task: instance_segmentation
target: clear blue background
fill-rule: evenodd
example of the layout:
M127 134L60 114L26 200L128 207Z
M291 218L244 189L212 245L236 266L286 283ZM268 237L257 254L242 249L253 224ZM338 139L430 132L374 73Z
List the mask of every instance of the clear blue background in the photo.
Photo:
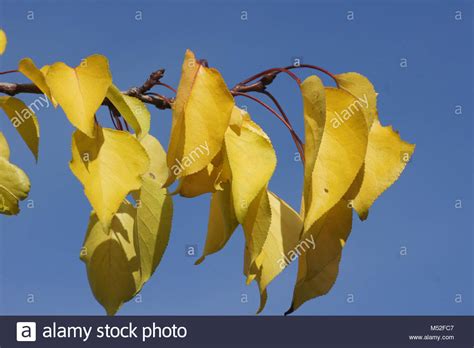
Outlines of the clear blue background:
M379 93L379 113L383 124L395 126L405 140L417 144L414 157L401 177L374 205L366 222L360 222L355 216L352 233L344 250L339 277L330 294L307 303L295 314L304 315L402 315L473 314L472 136L473 96L473 35L472 2L401 1L249 2L76 1L0 1L0 25L8 34L9 42L6 53L1 59L1 70L15 69L20 58L32 57L39 66L61 60L75 67L87 55L100 52L109 58L115 84L124 89L141 84L151 71L163 67L167 69L164 81L177 87L184 51L188 48L220 70L230 86L266 68L292 64L292 57L301 57L303 63L320 65L335 73L356 71L370 77ZM69 170L71 126L60 108L38 111L41 128L40 159L37 164L6 117L0 117L0 127L12 146L12 161L24 168L31 178L34 209L23 208L19 217L0 216L1 301L0 314L104 314L103 310L91 295L84 266L78 257L87 225L90 207L81 187ZM200 255L205 240L209 202L208 195L191 200L177 197L170 244L158 270L142 291L142 303L130 302L123 307L119 314L253 314L258 306L258 291L255 285L245 286L242 273L243 253L242 230L238 230L224 250L197 266L192 265L196 258L185 256L186 245L197 245ZM299 207L302 182L302 165L294 160L296 150L287 131L274 117L259 106L239 98L238 105L247 105L253 117L273 139L279 162L270 187L295 207ZM271 284L265 314L282 314L290 305L296 269L293 264ZM303 125L300 95L293 81L282 75L270 87L284 107L301 135ZM171 116L169 111L152 110L152 132L167 147ZM0 81L28 81L19 74L1 76ZM107 125L107 110L100 110L99 119ZM456 10L462 11L463 21L455 21ZM35 20L27 21L27 11L34 11ZM347 21L347 11L354 11L355 20ZM136 11L143 11L143 20L135 21ZM241 21L241 11L248 11L248 21ZM455 105L462 105L462 115L455 115ZM402 58L408 59L408 68L399 67ZM455 209L456 199L462 199L462 209ZM399 254L403 247L408 248L406 257ZM456 303L456 294L462 294L462 303ZM34 303L27 303L29 294L34 295ZM298 71L301 77L306 77L309 71ZM31 101L35 97L23 95L24 100ZM346 301L353 294L354 303ZM240 302L247 295L248 303Z

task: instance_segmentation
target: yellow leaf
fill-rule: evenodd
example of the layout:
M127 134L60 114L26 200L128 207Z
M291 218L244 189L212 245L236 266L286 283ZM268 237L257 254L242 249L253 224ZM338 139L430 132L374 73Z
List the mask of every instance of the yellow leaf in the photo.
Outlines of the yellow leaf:
M94 115L102 103L112 82L112 78L109 68L108 60L104 56L98 55L92 55L83 60L81 64L76 68L72 68L61 62L56 63L51 66L46 76L46 80L47 84L50 88L52 96L61 106L72 124L81 131L90 137L94 137L94 125L95 127Z
M276 167L276 155L270 140L260 127L249 119L245 118L240 129L240 134L236 133L232 128L229 128L225 135L225 147L228 160L232 174L232 192L236 216L239 222L243 223L247 213L248 207L257 195L268 183Z
M57 106L57 102L52 98L50 89L46 82L46 74L48 73L50 66L46 65L40 69L37 68L35 64L31 58L23 58L19 63L18 70L22 73L36 85L52 102L55 108Z
M341 200L327 212L313 225L307 233L306 239L313 238L315 248L308 248L298 260L298 270L297 281L294 290L292 304L290 308L285 314L291 313L301 306L305 302L313 298L324 295L329 292L336 280L338 272L342 249L348 237L352 227L352 211L348 201Z
M195 173L181 178L176 193L179 193L181 196L191 198L207 193L211 193L217 190L222 190L222 183L229 181L232 176L227 156L225 151L225 147L223 147L206 167ZM234 106L229 123L229 129L227 129L226 134L233 131L235 135L240 135L240 131L242 127L243 117L249 118L248 113Z
M170 235L173 211L172 197L167 194L167 189L162 188L162 184L167 180L168 170L166 160L166 154L157 139L148 134L141 141L150 159L150 166L147 172L143 176L143 183L139 191L134 193L133 195L137 203L137 211L135 228L135 232L138 242L138 251L141 267L141 279L142 283L146 282L154 272L160 262L168 243Z
M179 193L181 196L189 198L195 197L207 193L214 192L216 185L220 172L220 168L215 166L210 162L206 167L195 173L181 178L179 182L178 188L176 189L176 193Z
M0 157L2 157L6 159L7 160L9 160L10 154L10 150L9 145L7 141L2 132L0 132Z
M148 133L150 128L150 114L144 103L139 100L139 99L122 94L116 86L112 84L109 88L106 96L124 118L131 126L137 134L138 139L140 139Z
M234 106L231 115L229 122L229 127L233 128L234 131L238 134L240 134L240 130L242 126L244 117L245 118L250 119L250 117L247 112L243 110L236 106Z
M208 229L206 241L203 254L195 263L197 265L204 261L205 257L209 255L217 252L222 249L230 238L234 231L238 227L238 222L235 216L234 209L232 201L230 185L229 183L224 183L222 191L217 191L212 194L208 224Z
M161 144L157 139L149 134L148 134L140 140L140 143L146 151L150 159L150 165L147 172L145 175L156 181L161 185L162 185L166 182L169 175L169 170L167 166L166 159L166 153Z
M7 39L6 35L4 31L0 29L0 54L1 56L4 52L6 48L7 43Z
M38 160L39 134L39 126L37 118L33 111L20 100L16 98L7 96L2 96L0 99L0 106L8 116L12 124L17 130L33 154L36 160Z
M146 282L154 272L161 260L169 241L173 211L172 197L167 194L167 189L161 188L161 184L151 178L147 177L143 179L143 184L137 196L137 210L136 233L139 245L139 254L141 266L142 282Z
M267 236L261 251L256 260L256 266L259 270L256 275L256 280L259 286L261 297L260 306L257 313L261 312L265 305L267 297L266 288L285 268L285 267L299 255L309 249L313 245L308 241L304 240L300 242L299 239L303 226L303 222L299 214L292 209L286 202L271 192L267 192L271 210L271 221L268 231Z
M196 60L194 54L188 49L182 67L182 74L175 101L173 105L173 113L171 133L168 149L167 163L174 177L180 177L192 174L206 167L221 149L225 132L228 127L234 104L233 98L220 74L217 70L205 67ZM171 184L172 180L167 183Z
M305 155L304 172L303 202L302 207L313 207L312 192L313 181L312 177L323 135L326 119L326 101L325 90L321 80L314 75L307 78L300 86L303 99L304 113L305 137L304 151Z
M397 180L414 152L415 146L402 140L397 132L393 131L392 127L383 127L378 120L375 120L370 131L366 157L361 185L357 195L352 202L354 208L357 212L363 221L367 218L369 208L378 197Z
M104 230L95 212L91 216L87 232L81 253L81 259L86 265L90 287L96 299L105 309L108 315L114 315L123 303L132 299L141 288L140 267L136 251L136 242L133 235L135 212L134 208L127 202L121 204L120 209L114 217L109 230Z
M108 230L113 216L119 208L121 203L130 191L139 189L142 184L141 175L145 173L149 167L150 161L145 150L135 137L126 132L102 128L98 126L95 131L94 138L90 138L78 130L73 134L72 145L72 160L69 167L84 187L86 195L103 226L104 230Z
M256 262L257 257L259 256L269 233L272 220L272 210L269 197L267 190L267 186L264 186L255 198L248 207L248 212L242 225L243 227L249 259L248 260L249 270L246 272L247 276L247 283L249 283L256 274L259 268Z
M222 148L207 166L195 173L182 177L179 181L179 185L173 194L179 193L181 196L191 198L207 193L212 193L218 190L222 190L222 183L229 181L231 178L231 171L227 155L225 151L225 143ZM248 113L234 106L229 123L229 128L226 132L226 134L232 131L239 136L244 117L250 119Z
M179 193L181 196L191 198L207 193L212 193L218 190L222 190L222 183L229 181L231 178L231 171L227 155L225 151L225 147L220 151L207 166L199 171L190 175L181 178L175 193ZM243 119L245 117L249 119L248 113L235 106L234 105L229 124L230 129L227 130L226 133L233 131L236 135L240 135L240 131L242 127Z
M364 76L358 73L350 72L336 75L336 79L339 87L349 92L357 99L359 108L363 110L366 120L367 126L370 128L372 124L377 118L377 111L376 106L377 98L377 94L371 82Z
M0 214L11 215L15 215L19 213L19 201L24 200L28 195L30 188L30 183L28 177L24 172L24 171L9 162L7 157L2 156L0 159Z
M342 89L326 88L326 119L324 131L316 161L312 172L311 191L311 203L305 209L304 229L305 234L315 222L335 205L345 194L353 182L363 163L367 147L368 131L363 111L357 105L355 97Z

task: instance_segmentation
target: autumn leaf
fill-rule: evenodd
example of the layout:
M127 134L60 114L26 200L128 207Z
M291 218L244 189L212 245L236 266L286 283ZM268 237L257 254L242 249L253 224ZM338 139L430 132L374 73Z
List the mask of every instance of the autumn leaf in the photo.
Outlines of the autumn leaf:
M114 106L119 112L125 120L125 121L129 123L136 133L139 140L147 134L148 134L150 127L150 114L145 104L138 99L133 97L122 94L116 86L112 84L109 88L106 97Z
M148 169L144 175L156 181L161 185L162 185L166 182L169 175L170 175L169 170L167 166L166 159L166 153L161 144L157 139L150 134L146 134L140 141L140 143L145 150L150 160L150 164Z
M225 135L225 148L232 175L232 193L236 217L240 224L244 222L250 204L259 193L268 183L276 167L276 155L269 137L263 131L259 126L248 118L244 118L240 130L240 134L236 133L234 129L229 128Z
M272 248L278 249L278 236L285 235L285 244L287 241L286 236L293 236L296 242L301 232L302 221L297 212L293 215L300 224L296 230L286 228L286 219L289 206L267 191L267 186L276 165L276 157L271 141L264 131L255 123L251 120L249 115L238 108L234 108L230 123L225 135L224 146L218 159L214 164L219 166L219 174L209 179L209 175L201 174L200 181L188 182L193 183L200 187L214 188L211 201L208 229L205 247L203 254L196 264L202 263L205 257L222 249L230 238L240 222L244 231L247 252L245 273L248 283L257 278L262 286L261 291L261 310L265 304L267 295L265 289L269 282L280 272L271 266L272 262L278 263L276 259L270 259L274 256ZM262 250L268 238L268 249ZM183 179L185 183L192 175ZM259 256L260 263L256 264Z
M254 275L259 287L260 293L260 305L257 313L259 313L264 309L268 295L266 290L268 286L285 268L289 263L294 260L297 252L303 247L299 245L299 238L301 234L303 226L303 222L299 214L284 201L272 192L266 191L267 196L270 209L270 215L267 210L266 200L261 201L265 203L258 208L264 209L264 214L260 215L261 219L266 218L270 223L266 222L255 225L250 234L254 233L264 225L268 229L264 243L258 255L255 260L255 265L257 272L251 270L251 248L248 248L249 252L249 264L250 268L246 273L249 275ZM245 235L248 237L249 233Z
M225 183L223 186L223 190L219 190L213 193L211 200L207 235L203 255L196 261L196 265L202 263L207 256L217 252L223 248L239 224L236 218L231 193L231 188L229 183Z
M414 152L415 146L404 141L400 138L399 134L390 127L383 127L378 120L375 120L370 131L366 157L364 162L363 173L363 177L357 194L352 201L352 205L359 215L360 219L363 220L367 219L369 209L376 199L398 179Z
M7 141L3 133L1 131L0 133L0 157L2 157L8 160L9 160L10 154L10 149Z
M305 142L304 147L305 154L304 171L303 204L307 211L317 203L313 203L312 192L314 183L313 180L313 173L322 139L326 121L326 100L325 89L322 82L318 77L313 75L309 77L302 83L300 87L303 99L304 113Z
M172 174L168 183L170 185L174 178L190 175L199 171L207 166L220 150L222 146L225 132L228 127L234 103L233 98L220 74L217 70L206 67L196 60L194 54L187 49L182 68L182 74L173 108L172 125L167 158L167 162Z
M368 131L363 111L358 106L356 98L349 93L341 89L325 88L326 104L326 111L324 131L311 175L311 188L305 183L307 194L311 196L304 208L305 213L304 226L305 234L318 219L335 205L345 195L363 164L367 147ZM322 102L322 98L304 98L305 106L305 119L321 120L321 105L314 105ZM310 84L302 83L303 94L308 93L321 93L319 84ZM305 127L309 128L310 122L305 122ZM312 110L311 113L306 114L306 110ZM305 173L309 174L309 169L305 169ZM307 150L315 156L314 151ZM310 89L307 93L304 88ZM311 91L316 86L316 91ZM309 177L304 177L307 182ZM309 162L315 159L308 159Z
M7 96L0 96L0 106L8 116L12 124L16 129L33 154L37 162L38 159L39 135L39 126L37 118L33 111L20 100L16 98Z
M336 280L338 273L342 250L348 237L352 227L352 210L348 201L341 200L313 224L307 233L305 240L313 239L314 247L309 248L305 248L304 253L298 258L298 270L297 281L294 290L292 304L290 308L285 314L289 314L296 310L305 302L313 298L327 294L334 284Z
M4 31L0 29L0 56L1 54L2 56L5 51L7 43L7 39L6 35Z
M305 164L305 185L303 211L305 218L305 239L312 237L315 241L315 248L308 249L299 259L297 282L295 286L292 305L286 314L293 312L305 302L313 298L321 296L329 292L336 280L342 251L352 226L352 206L358 212L361 219L366 219L369 208L376 198L394 182L399 176L413 152L414 146L404 142L391 127L382 127L377 116L375 89L367 78L357 73L335 75L340 89L337 90L326 88L326 122L321 121L324 99L321 85L315 78L311 87L309 78L302 84L302 88L305 110L306 149L311 152L310 161L314 160L314 152L318 147L315 135L321 140L314 168L311 170L312 162ZM324 182L325 177L313 178L311 185L307 186L307 173L312 170L316 172L318 162L322 164L319 171L329 171L339 183L337 196L324 202L324 197L314 195L319 191L312 186L317 180L329 186L330 181ZM330 137L336 140L348 151L352 152L353 159L334 144L330 147L334 154L338 154L337 160L345 167L345 171L337 165L335 156L331 161L324 148ZM328 206L329 210L322 209L323 214L314 214L315 199ZM364 122L347 122L356 119L361 120L361 113L365 119L366 133L363 129ZM316 132L324 122L324 131L322 137ZM345 126L345 133L337 134L334 130ZM350 140L358 140L358 144L351 144ZM328 186L327 197L332 193ZM327 117L332 112L334 117Z
M19 168L9 162L10 150L7 142L3 134L0 131L0 214L11 215L15 215L19 213L19 201L23 200L27 197L30 190L30 183L26 174Z
M49 70L50 66L48 65L43 66L41 69L38 69L35 64L31 58L23 58L18 65L18 70L22 73L34 83L43 93L45 95L50 99L55 107L57 107L57 103L55 99L53 99L51 95L51 91L46 81L46 76Z
M19 211L19 201L24 200L28 195L30 188L30 183L28 178L24 171L12 164L6 159L4 157L0 157L0 213L8 215L16 215Z
M112 83L112 79L107 58L100 55L92 55L83 60L81 64L76 68L72 68L61 62L57 62L50 67L46 76L46 82L51 91L52 98L54 98L63 109L70 122L81 131L90 137L94 136L94 129L95 127L94 116L106 96L108 90Z
M121 203L131 190L138 190L142 184L142 175L149 169L150 161L144 148L133 135L126 132L102 128L98 126L95 131L94 138L90 138L79 130L73 134L72 145L72 160L69 165L73 173L84 186L85 193L103 226L104 230L108 230L113 216L119 208Z
M268 235L271 224L272 212L270 201L267 190L267 186L264 186L258 194L248 207L248 212L242 225L244 232L246 244L246 248L248 249L249 257L248 263L249 265L249 270L247 273L247 285L256 276L259 268L256 264L256 260L261 252Z
M252 263L260 252L268 232L267 226L260 225L262 220L269 225L268 217L271 213L267 195L266 188L276 166L276 156L270 139L258 125L252 121L248 115L237 110L232 123L238 127L229 127L225 134L225 147L221 158L222 168L229 167L222 170L218 178L221 180L222 190L215 190L212 196L205 251L203 257L216 252L223 247L239 223L243 225L251 249ZM204 178L201 187L205 187L211 183L215 186L215 181ZM229 171L229 173L222 174L222 171ZM259 208L263 204L266 208Z
M218 190L222 190L222 184L230 180L231 178L231 171L227 154L225 148L225 140L224 145L221 150L212 160L208 165L199 171L190 175L182 177L179 181L178 187L174 193L179 193L181 196L189 198L195 197L207 193L212 193ZM248 113L238 107L234 106L229 123L229 127L226 132L224 137L232 137L233 133L236 136L240 136L240 134L244 118L250 120ZM268 138L262 131L263 137Z
M377 100L377 94L371 82L364 76L358 73L352 72L335 75L339 88L345 90L353 95L359 102L359 106L364 113L367 125L369 129L377 118L377 110L376 106Z
M113 218L110 228L105 231L96 214L92 212L81 254L81 259L86 265L90 287L96 299L105 309L108 315L114 315L123 303L132 299L141 287L140 264L137 258L136 247L136 241L133 234L134 228L135 210L130 203L124 201Z
M132 193L137 203L137 208L135 228L135 232L138 242L138 255L140 260L141 270L141 279L142 283L146 282L152 275L159 264L161 260L169 241L173 211L172 197L168 195L166 188L161 188L168 178L168 170L166 160L166 154L158 140L150 135L146 135L141 142L147 153L150 159L150 165L147 172L143 176L143 183L139 191Z
M104 307L109 315L114 315L123 303L128 301L137 294L156 269L162 257L168 243L171 226L171 221L173 208L171 198L161 186L167 179L168 171L166 160L166 155L158 140L150 135L146 135L140 142L150 158L146 173L142 175L143 183L139 191L134 191L133 195L136 200L136 209L127 201L122 202L119 209L113 216L110 229L105 230L97 215L92 213L87 234L81 254L81 259L86 263L90 285L95 297Z
M187 176L181 178L175 193L179 193L182 197L192 198L206 193L210 193L215 192L217 185L219 185L218 180L220 176L221 171L221 167L216 167L210 162L206 167L197 172Z
M234 105L229 122L229 126L235 133L240 134L240 131L242 127L244 119L246 119L251 120L250 116L247 111L244 110ZM228 129L226 132L230 131Z

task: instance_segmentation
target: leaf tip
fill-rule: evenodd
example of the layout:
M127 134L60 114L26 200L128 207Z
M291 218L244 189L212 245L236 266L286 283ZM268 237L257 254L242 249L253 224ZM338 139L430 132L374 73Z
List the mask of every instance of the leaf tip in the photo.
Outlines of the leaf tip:
M205 256L204 255L200 257L194 264L194 265L198 265L202 263L205 259Z

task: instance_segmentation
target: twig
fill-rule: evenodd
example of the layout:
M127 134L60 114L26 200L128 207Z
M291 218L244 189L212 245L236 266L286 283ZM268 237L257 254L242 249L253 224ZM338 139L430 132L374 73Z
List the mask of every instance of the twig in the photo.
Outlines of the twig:
M256 102L261 105L269 111L274 115L287 127L289 131L300 155L303 162L304 162L304 152L303 145L299 137L298 137L291 124L288 120L286 116L287 115L283 116L279 114L272 108L267 104L249 94L238 92L234 92L236 96L242 96L250 99Z
M293 127L290 131L292 137L296 145L301 156L302 161L303 163L305 162L304 151L304 144L300 138L297 134ZM280 113L287 122L290 126L291 125L290 121L280 104L274 96L269 92L265 90L260 93L267 95L270 98L277 108Z
M164 75L164 69L160 69L150 75L149 79L140 87L134 87L122 92L124 94L130 96L135 97L145 103L153 105L159 109L171 109L173 98L164 98L154 95L144 94L160 81L158 80ZM0 93L3 93L12 96L23 93L36 94L44 94L35 84L22 84L16 83L0 82ZM111 104L109 100L105 99L102 105L110 106Z

